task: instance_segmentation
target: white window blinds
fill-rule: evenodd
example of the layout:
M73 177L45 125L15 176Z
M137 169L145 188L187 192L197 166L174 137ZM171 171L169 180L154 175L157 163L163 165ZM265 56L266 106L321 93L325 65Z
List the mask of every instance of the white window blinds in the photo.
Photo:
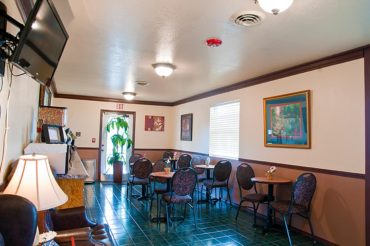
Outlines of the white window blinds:
M233 102L227 103L220 105L214 106L210 108L210 132L209 155L211 156L228 158L233 159L238 159L239 155L239 136L240 114L240 101L235 101Z

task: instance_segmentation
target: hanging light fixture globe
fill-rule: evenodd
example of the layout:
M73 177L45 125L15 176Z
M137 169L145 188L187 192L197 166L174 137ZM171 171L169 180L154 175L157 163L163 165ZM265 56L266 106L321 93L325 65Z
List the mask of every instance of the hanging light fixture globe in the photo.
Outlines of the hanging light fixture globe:
M154 69L157 74L158 75L162 77L167 77L171 75L176 67L172 64L168 63L154 63L156 64L152 64L152 65Z
M292 5L293 1L294 0L258 0L258 3L262 9L266 12L276 15L286 10Z

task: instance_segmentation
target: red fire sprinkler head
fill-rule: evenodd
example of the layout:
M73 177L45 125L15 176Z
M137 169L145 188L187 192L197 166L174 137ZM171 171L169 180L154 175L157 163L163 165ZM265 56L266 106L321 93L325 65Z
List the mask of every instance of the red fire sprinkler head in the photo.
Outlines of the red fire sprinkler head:
M222 40L217 38L210 38L206 40L207 45L210 47L218 47L222 44Z

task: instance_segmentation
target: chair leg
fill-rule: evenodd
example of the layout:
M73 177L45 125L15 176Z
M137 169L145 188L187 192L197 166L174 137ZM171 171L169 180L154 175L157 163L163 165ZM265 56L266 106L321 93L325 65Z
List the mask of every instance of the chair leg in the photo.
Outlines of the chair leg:
M168 231L169 230L170 222L169 207L171 205L167 204L165 205L166 209L166 220L167 226L166 231Z
M184 206L184 210L183 215L184 221L186 216L186 211L187 207L185 203Z
M130 184L130 200L132 200L132 196L133 184Z
M283 217L284 224L288 238L289 242L289 245L292 246L292 243L289 230L286 217L285 215L282 215Z
M256 226L256 215L257 209L255 203L254 202L252 203L253 207L254 221L253 227L254 226Z
M228 198L230 204L230 208L232 205L231 198L229 189L230 188L226 187L227 188L227 192Z
M191 207L193 211L193 216L195 228L197 228L196 215L195 207L193 203L191 206Z
M289 227L291 228L292 219L292 215L294 214L290 214L289 221Z
M243 201L242 199L239 204L235 219L236 221L237 219L239 214Z
M150 216L148 217L151 217L152 209L152 205L153 201L151 197L150 196L150 201L149 214Z
M160 215L160 204L159 197L158 193L156 193L157 205L157 223L160 223L160 217L159 219Z
M129 192L129 186L130 184L128 180L127 182L126 195L126 199L130 198L129 197L128 190Z
M307 219L309 223L309 225L311 232L311 237L313 241L313 243L316 243L314 235L314 233L311 221L309 216L307 216Z

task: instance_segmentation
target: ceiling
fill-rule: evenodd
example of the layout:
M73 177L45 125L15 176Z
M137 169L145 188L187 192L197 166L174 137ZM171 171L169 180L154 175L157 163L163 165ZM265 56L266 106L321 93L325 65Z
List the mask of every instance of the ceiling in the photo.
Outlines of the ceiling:
M234 24L229 18L238 11L251 10L263 12L252 0L216 0L212 1L200 0L115 0L103 1L81 0L77 1L53 0L70 37L55 76L56 86L58 94L68 94L122 99L122 91L133 91L137 93L136 100L166 102L173 102L248 79L345 51L365 45L370 44L370 0L347 1L339 0L327 0L323 1L311 0L295 0L290 9L276 16L266 13L264 21L260 25L245 27ZM161 78L155 74L152 64L158 62L171 62L177 67L171 77ZM223 44L216 48L207 46L204 41L211 36L223 39ZM151 83L144 87L136 85L135 81L145 81Z

